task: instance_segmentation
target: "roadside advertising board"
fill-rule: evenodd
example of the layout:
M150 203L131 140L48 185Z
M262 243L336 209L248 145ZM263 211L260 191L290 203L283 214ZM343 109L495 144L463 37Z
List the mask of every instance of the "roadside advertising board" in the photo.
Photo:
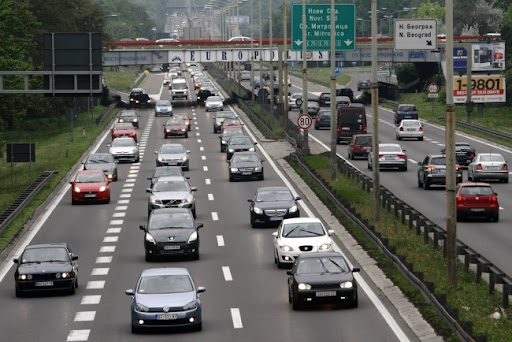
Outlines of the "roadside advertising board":
M472 75L471 81L472 97L472 101L476 103L485 103L506 102L506 92L505 77L502 75ZM467 78L466 76L454 76L454 103L465 103L467 98L467 86L466 82Z

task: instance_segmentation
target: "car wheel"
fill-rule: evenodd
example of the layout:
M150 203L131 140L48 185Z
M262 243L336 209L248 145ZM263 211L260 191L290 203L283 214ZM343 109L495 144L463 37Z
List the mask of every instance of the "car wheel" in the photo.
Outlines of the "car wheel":
M231 175L229 175L229 180L230 182L234 182L234 177Z
M473 181L473 177L469 171L468 172L468 181Z
M408 167L406 166L402 168L402 171L407 171Z
M71 204L72 202L72 205L76 205L77 203L77 201L72 200Z
M418 187L421 188L423 187L423 184L419 176L418 179Z
M258 225L256 224L255 221L251 215L250 221L251 227L254 228Z
M419 137L421 138L418 138L419 141L423 141L423 137Z
M118 181L118 175L117 171L116 171L113 178L114 178L114 181Z
M192 211L193 217L195 220L196 216L196 211L195 207Z
M350 303L350 307L355 308L359 307L358 306L358 297L357 292L356 292L353 297Z
M369 162L367 166L369 170L372 170L372 166Z
M69 290L69 292L67 292L71 295L74 295L75 293L75 285L73 284Z
M319 130L319 128L316 124L314 127L315 130Z
M508 183L509 181L508 177L504 179L503 180L504 183Z
M401 139L399 135L397 133L396 138L396 140L400 141Z
M493 221L495 222L499 222L499 213L498 213L493 217Z
M292 309L295 310L300 310L301 308L301 304L300 304L298 299L297 296L293 295L292 300Z
M458 222L462 222L463 221L463 217L459 215L456 216L456 221Z
M289 286L288 288L288 297L289 303L292 303L293 299L292 291L291 290Z
M286 265L284 263L280 262L278 253L276 251L277 263L276 261L278 269L282 269L285 268Z
M259 180L264 180L264 175L263 172L259 178Z
M79 287L78 277L75 278L74 287L77 288Z
M191 131L191 125L188 126L188 131Z
M110 196L109 196L107 200L106 199L105 204L109 204L111 199Z
M188 138L188 133L185 133L184 137L187 138Z
M424 180L424 184L423 182L424 188L425 190L429 190L430 188L430 182L428 180Z
M186 171L189 171L189 166L187 166L183 168L185 172Z
M202 322L200 322L200 323L194 326L193 330L196 331L202 331Z
M145 260L146 262L150 262L153 261L153 256L150 254L146 252L145 255Z

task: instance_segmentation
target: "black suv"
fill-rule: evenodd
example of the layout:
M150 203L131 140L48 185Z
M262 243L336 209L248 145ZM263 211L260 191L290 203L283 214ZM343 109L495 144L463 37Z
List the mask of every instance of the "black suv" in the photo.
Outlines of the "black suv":
M400 124L400 122L404 119L418 119L418 111L414 104L399 104L395 112L394 119L395 124Z
M330 106L330 103L331 97L329 92L324 92L319 95L317 103L318 102L320 106Z
M336 86L336 96L346 96L350 98L350 101L352 101L354 97L353 91L351 88L347 88L342 86L338 86L337 88Z
M131 90L129 97L129 105L132 107L142 107L151 106L151 99L147 93L141 88L135 88Z
M458 164L462 166L468 166L473 160L476 154L476 150L468 143L464 142L456 142L455 145L456 159ZM445 154L445 148L441 148L441 153Z

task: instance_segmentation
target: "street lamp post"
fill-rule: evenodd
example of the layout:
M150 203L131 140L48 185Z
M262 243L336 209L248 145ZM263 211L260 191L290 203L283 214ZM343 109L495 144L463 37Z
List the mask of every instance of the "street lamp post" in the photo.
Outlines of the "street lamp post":
M250 0L250 28L251 48L251 99L253 102L255 98L254 89L254 49L253 28L253 15L252 11L253 5L253 0Z
M274 115L274 78L273 51L273 40L272 19L272 0L269 0L269 35L270 57L270 65L269 69L270 75L270 113Z

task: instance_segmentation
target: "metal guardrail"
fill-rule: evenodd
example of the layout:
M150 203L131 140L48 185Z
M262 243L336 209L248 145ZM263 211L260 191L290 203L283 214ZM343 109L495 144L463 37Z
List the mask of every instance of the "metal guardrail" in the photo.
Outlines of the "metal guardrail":
M456 120L456 126L460 126L472 129L479 132L488 134L494 137L512 141L512 135L498 131L490 129L486 127L470 123L465 122L460 120Z
M22 210L33 198L46 184L52 177L58 173L58 171L45 171L21 194L0 216L0 232L8 226Z

